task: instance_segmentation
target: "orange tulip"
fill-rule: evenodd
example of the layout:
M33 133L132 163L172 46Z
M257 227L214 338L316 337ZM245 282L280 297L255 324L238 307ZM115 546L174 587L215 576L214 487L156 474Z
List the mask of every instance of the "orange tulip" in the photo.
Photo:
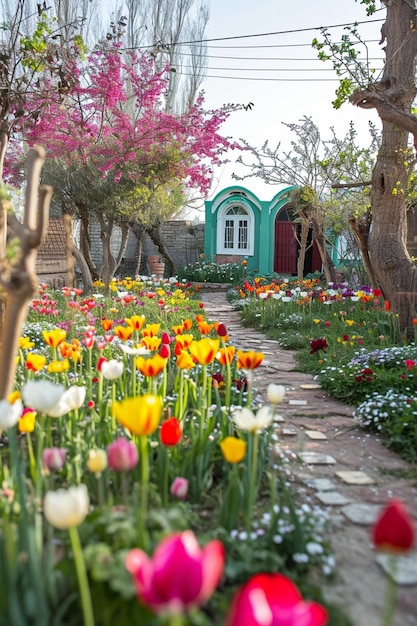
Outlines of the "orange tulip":
M200 365L207 365L213 362L219 349L220 344L220 340L208 338L205 338L198 341L194 341L190 344L189 349L190 352Z
M260 366L264 358L264 353L259 353L252 351L245 352L241 350L238 350L237 355L238 361L237 365L238 369L255 369Z
M126 341L130 339L133 333L134 329L130 326L126 327L121 326L117 326L114 328L114 332L117 337L123 341Z
M192 319L188 319L190 318L184 320L182 325L183 325L184 330L187 331L191 329L193 324L193 323Z
M114 321L105 318L101 320L101 324L104 331L107 332L112 328L113 322Z
M145 376L152 377L156 376L162 372L166 364L166 360L157 353L153 357L146 359L141 356L137 357L135 361L137 369Z
M236 350L234 346L226 346L228 347L221 348L218 353L217 352L216 358L220 363L220 364L224 366L232 363Z
M212 330L214 326L213 324L209 324L208 322L204 321L200 321L198 324L198 326L199 330L202 335L208 335Z

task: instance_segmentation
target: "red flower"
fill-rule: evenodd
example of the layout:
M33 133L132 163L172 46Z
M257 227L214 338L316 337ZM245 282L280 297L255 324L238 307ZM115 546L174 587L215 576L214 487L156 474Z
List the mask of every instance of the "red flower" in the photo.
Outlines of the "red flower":
M319 339L315 339L310 342L310 348L311 346L310 354L313 354L319 351L319 350L323 350L323 352L326 352L328 345L327 341L324 337Z
M181 425L179 421L176 417L171 417L162 422L160 432L160 439L163 445L168 446L174 446L178 444L181 439L182 435L182 429Z
M226 621L226 626L294 626L298 625L309 626L325 626L327 622L327 612L325 608L314 602L304 601L296 585L288 578L281 574L257 574L247 581L238 591L232 602L231 608Z
M409 370L416 366L417 362L411 359L405 359L404 362L406 366Z
M414 540L414 528L412 519L404 504L399 500L393 498L383 510L373 528L373 533L372 537L374 545L377 549L395 552L407 552L413 548Z

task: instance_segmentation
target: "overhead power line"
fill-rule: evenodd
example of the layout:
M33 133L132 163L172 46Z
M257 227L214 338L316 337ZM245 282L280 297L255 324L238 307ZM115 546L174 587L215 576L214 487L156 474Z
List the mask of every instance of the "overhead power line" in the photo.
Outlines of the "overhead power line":
M366 24L386 21L383 19L376 19L374 20L369 20L322 26L276 31L261 33L256 33L241 35L223 37L199 39L179 42L175 44L177 46L198 44L223 41L230 41L253 38L275 36L280 35L293 34L305 32L318 31L351 26L356 26L362 24ZM128 50L144 48L150 48L155 47L152 45L148 45L144 46L139 46L122 48ZM165 42L159 42L163 45L170 46Z

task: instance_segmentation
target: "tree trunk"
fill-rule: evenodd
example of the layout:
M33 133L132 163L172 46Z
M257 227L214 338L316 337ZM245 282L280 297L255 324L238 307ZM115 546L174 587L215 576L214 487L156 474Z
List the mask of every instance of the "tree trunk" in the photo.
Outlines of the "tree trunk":
M91 276L93 280L98 280L99 276L96 266L91 256L91 240L89 232L89 222L88 213L79 209L78 206L80 217L80 251L84 258L88 266Z
M129 236L131 228L127 222L123 222L120 224L121 232L121 241L119 251L116 258L115 263L115 267L114 272L116 272L120 265L125 254Z
M136 276L140 275L140 270L141 266L143 243L142 236L143 230L140 224L137 220L133 220L130 222L130 226L137 240L136 262L134 274Z
M166 270L169 276L175 276L176 272L175 264L172 258L166 248L162 239L159 224L151 226L144 226L144 228L149 235L158 252L164 259L166 266Z
M310 228L309 222L303 219L300 214L301 224L301 230L299 242L300 247L297 262L297 276L299 281L303 281L304 275L305 260L307 249L308 236Z
M115 259L112 254L110 245L111 243L111 237L113 229L113 219L108 219L107 223L103 217L99 218L101 229L101 238L103 249L103 261L101 271L101 276L106 288L109 288L110 282L114 275L116 264Z
M369 248L368 246L371 221L370 211L367 215L361 218L357 218L353 217L349 219L349 223L361 254L365 269L367 273L370 286L374 289L379 288L379 287L369 255Z
M336 283L337 281L336 271L332 260L327 250L326 242L325 237L323 233L323 228L318 222L316 218L312 217L311 219L313 227L313 240L316 244L321 258L326 279L327 283Z
M407 235L407 218L405 196L409 175L408 163L411 159L407 133L413 133L415 146L417 142L417 117L411 114L411 108L416 93L415 84L417 45L415 12L409 2L399 0L387 3L387 17L385 25L386 41L386 59L382 80L368 89L359 90L353 94L351 101L359 107L376 109L382 121L382 139L372 178L372 228L369 238L369 254L376 277L386 300L398 309L400 300L405 302L401 309L400 325L402 329L412 328L412 319L417 317L413 298L404 296L400 298L396 294L409 294L417 291L417 269L412 262L406 247Z
M82 277L83 281L83 289L85 295L89 295L93 293L94 289L93 281L89 267L86 262L85 258L79 249L73 243L71 251L77 265L81 272Z

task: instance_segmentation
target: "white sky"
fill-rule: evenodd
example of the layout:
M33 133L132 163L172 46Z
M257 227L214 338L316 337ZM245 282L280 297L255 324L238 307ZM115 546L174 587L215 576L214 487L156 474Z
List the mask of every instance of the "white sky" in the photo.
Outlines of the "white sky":
M385 18L385 10L380 10L370 18L366 17L365 7L354 0L246 0L211 0L211 10L207 38L234 37L302 29L313 29L303 32L209 42L208 77L203 84L206 95L206 106L212 108L227 103L255 103L252 111L234 113L222 127L222 133L235 139L244 138L252 145L260 148L267 138L272 148L279 142L285 148L289 148L289 140L296 137L282 123L298 123L303 116L309 116L319 128L324 139L331 137L329 130L332 125L341 137L346 134L350 121L354 122L359 134L358 142L368 146L368 121L372 120L380 128L377 112L358 109L347 103L337 111L331 105L338 82L330 61L326 63L317 60L317 51L310 47L313 37L321 38L317 27L380 19ZM282 187L267 185L259 179L252 178L236 183L231 177L232 172L241 175L250 171L236 163L237 153L233 151L230 155L231 163L215 170L215 180L210 197L228 185L239 184L249 188L262 200L271 199ZM370 64L378 71L383 66L383 53L379 44L382 21L358 25L358 29L363 39L368 42L369 56L377 59ZM336 28L330 30L334 41L339 41L344 29ZM214 58L212 56L227 57L242 57L239 59ZM281 71L293 68L305 71Z

